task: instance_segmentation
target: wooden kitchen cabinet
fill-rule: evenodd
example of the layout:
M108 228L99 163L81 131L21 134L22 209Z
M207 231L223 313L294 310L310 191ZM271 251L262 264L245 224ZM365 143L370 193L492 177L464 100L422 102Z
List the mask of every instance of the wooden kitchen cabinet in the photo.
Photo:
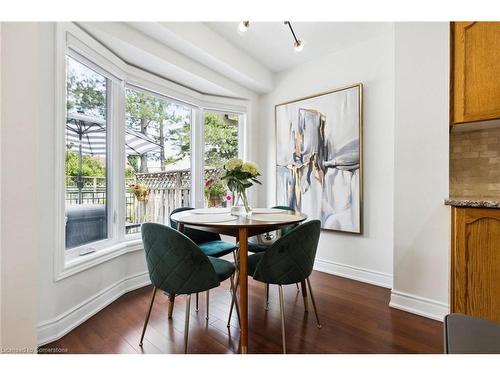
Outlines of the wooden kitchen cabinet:
M452 50L451 75L451 118L452 124L496 119L500 119L500 22L453 22L451 26L451 46Z
M500 209L486 208L452 207L452 237L451 282L451 312L461 313L500 322Z

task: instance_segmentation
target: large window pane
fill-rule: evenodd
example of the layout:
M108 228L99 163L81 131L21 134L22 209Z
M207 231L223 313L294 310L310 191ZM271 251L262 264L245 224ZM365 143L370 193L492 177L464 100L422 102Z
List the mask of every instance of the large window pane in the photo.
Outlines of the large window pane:
M185 206L189 206L191 190L191 108L148 93L126 89L126 143L125 147L126 159L125 177L126 183L126 225L125 230L127 234L135 233L140 230L140 224L144 222L155 222L168 224L168 216L173 209Z
M107 238L107 167L106 163L107 153L107 92L108 82L106 78L70 57L66 57L67 81L66 156L65 170L66 202L65 214L66 218L65 236L67 249L77 247Z
M220 207L227 206L230 202L231 197L225 183L220 179L224 164L230 159L238 157L238 139L239 115L235 114L228 114L216 112L206 112L204 119L204 135L205 143L204 152L205 174L205 185L204 189L205 195L205 204L210 207Z

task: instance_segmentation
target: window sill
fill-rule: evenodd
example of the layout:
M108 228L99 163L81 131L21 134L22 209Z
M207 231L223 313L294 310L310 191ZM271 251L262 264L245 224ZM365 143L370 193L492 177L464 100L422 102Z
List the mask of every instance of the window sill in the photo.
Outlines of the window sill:
M55 275L55 281L58 281L101 264L115 258L125 254L141 250L143 249L142 239L131 239L127 241L116 244L100 250L96 252L78 257L65 262L63 269L59 273Z

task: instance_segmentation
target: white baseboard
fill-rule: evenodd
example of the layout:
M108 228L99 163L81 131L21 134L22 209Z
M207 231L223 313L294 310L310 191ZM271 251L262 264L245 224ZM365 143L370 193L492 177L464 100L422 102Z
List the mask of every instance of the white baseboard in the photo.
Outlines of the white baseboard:
M414 295L393 290L391 293L391 297L389 306L395 308L439 321L443 321L445 316L449 313L449 305L441 302L421 297Z
M384 273L363 268L348 265L316 258L314 265L315 270L363 282L387 288L391 289L393 279L391 274Z
M122 279L79 304L55 318L39 323L37 327L38 339L38 345L43 345L56 340L60 338L94 315L108 305L124 294L135 289L151 284L148 272L142 272Z

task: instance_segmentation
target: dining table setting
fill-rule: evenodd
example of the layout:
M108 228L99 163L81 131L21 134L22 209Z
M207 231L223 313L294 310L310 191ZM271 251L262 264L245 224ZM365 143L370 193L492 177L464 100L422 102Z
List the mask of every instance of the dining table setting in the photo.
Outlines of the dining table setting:
M239 299L240 321L240 353L244 354L248 353L248 284L247 280L248 270L248 256L249 238L258 235L279 230L281 228L298 224L306 220L308 216L303 213L282 208L252 208L250 213L238 214L232 213L232 208L218 207L216 208L200 208L174 213L171 218L178 223L178 230L182 232L189 228L234 237L239 246L237 263L239 267Z

